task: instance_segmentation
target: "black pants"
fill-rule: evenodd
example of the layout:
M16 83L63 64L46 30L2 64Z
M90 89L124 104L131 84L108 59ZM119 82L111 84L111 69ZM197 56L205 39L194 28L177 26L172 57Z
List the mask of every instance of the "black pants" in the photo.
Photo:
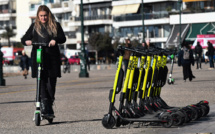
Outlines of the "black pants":
M190 64L187 64L183 65L183 76L185 81L188 77L190 81L191 79L192 81L193 73L192 75L191 65Z
M197 69L200 68L201 68L201 56L197 56L196 61L197 65Z
M53 78L42 78L41 81L41 99L46 100L44 99L48 99L54 101L55 97L56 86L57 78L55 77Z

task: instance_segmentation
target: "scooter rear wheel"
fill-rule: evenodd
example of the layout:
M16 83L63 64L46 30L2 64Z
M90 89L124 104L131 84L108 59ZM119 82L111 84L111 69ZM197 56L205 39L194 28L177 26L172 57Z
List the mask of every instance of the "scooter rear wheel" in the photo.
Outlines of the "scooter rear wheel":
M168 128L172 126L174 122L173 119L173 117L169 114L164 114L160 116L162 117L161 118L162 122L161 125L166 128Z
M113 128L116 123L114 116L109 114L108 114L104 115L104 116L102 120L102 124L105 128L109 129Z
M192 112L191 117L192 120L197 120L199 118L199 114L197 109L193 107L188 107L190 108Z
M120 127L121 126L121 122L122 122L119 116L116 116L116 127Z
M203 116L207 116L208 112L209 114L210 108L208 105L209 104L201 104L201 108L203 106L206 110L205 111L205 115Z
M40 126L41 118L39 113L38 113L36 114L35 115L35 124L36 126Z
M173 124L179 126L177 125L182 125L183 124L185 120L183 119L182 118L179 114L175 113L174 113L172 114L171 114L173 118L173 122L174 120Z

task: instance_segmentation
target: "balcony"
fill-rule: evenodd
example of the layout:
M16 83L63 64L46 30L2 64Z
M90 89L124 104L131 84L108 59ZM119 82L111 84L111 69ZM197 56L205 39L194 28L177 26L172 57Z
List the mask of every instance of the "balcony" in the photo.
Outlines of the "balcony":
M116 16L112 19L117 22L124 21L131 21L138 20L142 20L142 14L136 14L132 15L118 16ZM155 19L168 18L169 16L170 15L166 12L167 13L145 13L144 16L145 14L144 19L146 20Z
M102 15L98 16L90 16L84 17L84 20L111 20L111 17L113 16L109 15ZM75 21L81 21L81 17L75 17Z
M50 7L53 8L61 8L61 6L62 8L61 3L50 3Z
M67 36L69 38L74 38L72 39L76 38L76 32L65 32L65 36Z

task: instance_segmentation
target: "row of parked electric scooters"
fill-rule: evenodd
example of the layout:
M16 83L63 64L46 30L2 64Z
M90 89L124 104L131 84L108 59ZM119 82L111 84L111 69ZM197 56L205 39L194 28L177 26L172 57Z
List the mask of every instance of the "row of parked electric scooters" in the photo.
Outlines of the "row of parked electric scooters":
M167 50L156 48L145 49L139 48L130 48L118 46L119 60L114 82L113 89L110 90L109 97L110 104L108 114L104 115L102 122L103 126L108 129L115 127L119 127L122 125L126 125L131 124L135 122L151 124L160 124L164 127L170 127L173 125L181 125L188 122L199 119L200 117L207 116L210 110L208 101L203 100L196 104L192 104L182 107L176 107L168 106L164 100L160 96L162 87L166 84L168 72L168 69L166 65L167 55L174 54L175 51ZM124 70L122 69L123 53L126 50L133 52L130 57L128 66L125 78L124 76ZM119 108L114 107L116 96L120 92L119 101Z

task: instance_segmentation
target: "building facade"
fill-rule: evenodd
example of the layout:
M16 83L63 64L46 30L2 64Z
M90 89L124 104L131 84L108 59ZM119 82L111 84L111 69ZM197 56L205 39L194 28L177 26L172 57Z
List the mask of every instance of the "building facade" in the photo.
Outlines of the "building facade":
M108 32L113 39L113 41L117 39L121 42L124 42L124 39L129 37L132 40L136 40L140 43L142 42L143 32L145 39L149 38L152 44L164 48L178 45L178 38L180 29L183 34L182 41L194 41L197 34L202 34L213 33L215 18L214 14L215 12L215 0L202 1L188 0L182 0L181 4L178 0L104 0L83 0L84 28L84 39L85 43L88 43L88 39L91 34L97 32L103 33ZM16 37L10 38L13 43L20 42L20 38L23 36L27 29L34 20L36 16L36 12L40 4L44 4L48 6L62 26L65 32L67 38L67 42L61 45L62 49L80 49L81 37L80 0L27 0L24 2L21 0L0 0L0 34L4 33L4 27L9 26L13 28L16 33ZM142 6L143 4L144 18L144 29L143 31ZM3 43L4 38L1 42Z

